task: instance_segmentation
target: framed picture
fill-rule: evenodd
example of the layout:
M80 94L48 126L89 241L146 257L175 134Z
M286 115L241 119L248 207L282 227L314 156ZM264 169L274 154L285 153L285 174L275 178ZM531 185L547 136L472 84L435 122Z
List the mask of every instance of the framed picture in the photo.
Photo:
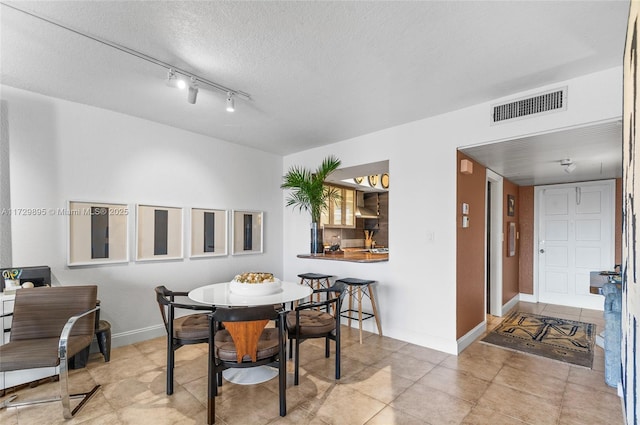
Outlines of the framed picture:
M232 227L233 231L232 238L232 255L238 255L263 253L263 212L257 211L233 210L232 215Z
M512 195L507 195L507 215L511 217L515 216L515 197Z
M67 265L72 266L128 262L129 258L127 232L128 226L129 208L127 204L69 201L65 213L68 217L68 238Z
M515 256L516 252L516 241L517 237L516 232L516 223L514 222L509 222L508 225L508 248L507 257L511 257Z
M228 215L226 210L209 209L191 208L191 230L190 257L201 257L222 256L227 255L227 217Z
M136 261L153 260L164 260L179 259L183 258L183 213L182 208L161 206L141 205L136 205L136 238L137 236L136 257Z

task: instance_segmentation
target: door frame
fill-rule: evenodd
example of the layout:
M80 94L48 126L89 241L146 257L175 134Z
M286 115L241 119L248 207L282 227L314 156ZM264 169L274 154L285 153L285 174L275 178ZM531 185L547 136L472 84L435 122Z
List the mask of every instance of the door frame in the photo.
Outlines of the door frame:
M533 262L533 300L530 302L539 302L540 291L539 288L539 259L540 239L539 235L540 229L539 223L540 217L540 207L541 194L543 190L551 188L558 188L575 186L580 185L600 185L606 183L612 185L610 202L613 205L611 213L612 217L611 224L611 246L614 263L615 261L615 208L616 184L615 179L606 179L604 180L599 180L546 185L534 186L534 205L533 242L533 251L534 255Z
M504 238L503 229L503 177L489 169L486 169L486 182L492 183L492 189L489 196L485 183L485 224L490 218L491 222L491 240L490 253L485 252L485 266L490 258L490 282L486 282L487 273L485 273L485 307L487 302L487 283L489 284L490 292L489 306L490 314L499 317L503 316L502 307L503 272L502 267L502 250ZM487 236L485 231L485 248L487 245ZM489 218L488 210L491 213Z

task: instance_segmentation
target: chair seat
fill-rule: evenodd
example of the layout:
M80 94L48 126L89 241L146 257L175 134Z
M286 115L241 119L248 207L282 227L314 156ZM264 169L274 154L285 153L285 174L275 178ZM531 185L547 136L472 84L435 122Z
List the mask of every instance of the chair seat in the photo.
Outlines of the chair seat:
M303 337L327 334L329 332L336 328L336 318L330 314L323 311L313 310L302 310L299 312L300 320L300 335ZM286 322L289 333L295 333L297 329L295 312L288 312Z
M59 366L58 350L59 338L55 338L29 339L13 341L7 344L0 346L0 371L4 372L9 371L25 369L25 365L28 361L29 368L52 367ZM68 349L68 357L71 357L86 347L91 343L92 336L77 336L69 338Z
M262 333L258 342L257 356L257 360L268 358L276 355L279 351L279 337L277 328L266 328ZM214 341L216 350L215 356L224 361L236 361L237 357L236 347L231 336L227 330L221 330L216 332ZM250 356L245 355L242 361L251 361Z
M313 273L302 273L304 274L299 274L298 277L305 279L311 279L315 280L320 279L327 279L332 277L332 275Z
M207 339L209 335L209 327L207 314L193 314L181 317L174 320L174 337L180 339L186 340Z

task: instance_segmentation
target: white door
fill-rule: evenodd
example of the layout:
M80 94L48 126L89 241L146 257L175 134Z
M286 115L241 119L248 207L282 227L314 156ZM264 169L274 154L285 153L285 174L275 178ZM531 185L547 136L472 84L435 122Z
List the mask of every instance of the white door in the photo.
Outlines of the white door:
M611 270L614 266L614 223L615 181L603 181L536 187L536 195L538 218L537 222L538 266L537 270L539 302L602 310L604 298L600 295L590 294L590 271Z

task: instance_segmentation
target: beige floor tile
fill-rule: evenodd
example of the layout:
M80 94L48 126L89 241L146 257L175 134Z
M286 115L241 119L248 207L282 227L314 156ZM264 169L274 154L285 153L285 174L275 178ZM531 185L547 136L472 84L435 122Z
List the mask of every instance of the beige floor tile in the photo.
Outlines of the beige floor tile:
M100 366L88 369L89 372L95 381L102 385L137 376L148 372L155 369L159 369L159 367L151 362L136 349L139 356L123 358L114 358L108 363L101 364Z
M570 369L570 365L559 361L556 361L539 356L516 352L514 352L507 363L507 365L518 370L527 371L534 374L539 374L548 375L566 382Z
M458 425L466 417L473 407L473 403L463 400L422 384L416 383L408 389L390 404L393 408L401 411L418 418L423 418L433 425Z
M441 391L461 399L474 403L479 399L489 386L489 382L477 378L466 372L459 370L447 368L443 366L437 366L418 381L418 383Z
M485 381L491 381L503 366L503 363L498 363L489 357L485 357L466 355L463 353L458 356L452 356L443 361L440 365L448 368L466 372L475 377ZM500 350L504 352L508 350Z
M542 314L547 315L554 317L558 317L557 314L564 314L571 315L579 317L581 312L581 308L575 307L549 304L542 310Z
M569 373L568 382L574 384L578 384L584 387L588 387L596 390L613 394L617 394L617 389L607 385L604 378L604 371L592 370L585 368L574 366L572 366Z
M493 382L499 384L531 394L547 400L549 403L561 406L562 398L566 384L566 380L556 378L547 374L541 374L525 370L513 368L509 365L505 365L495 377Z
M412 344L408 344L401 347L395 352L402 355L414 358L421 361L426 361L433 364L438 364L450 357L453 357L450 354L424 347Z
M374 348L368 345L353 344L343 349L341 355L355 359L366 365L371 365L380 361L394 352L395 351L382 348ZM369 338L370 340L374 338ZM378 337L374 339L380 338Z
M471 411L464 419L460 425L527 425L526 423L512 417L506 416L488 408L476 406Z
M437 365L426 360L422 361L416 358L400 353L404 350L399 350L399 351L391 354L373 365L372 367L383 370L393 375L415 381L421 378Z
M390 406L388 406L371 419L372 420L367 421L365 425L430 425L426 418L418 418L396 409Z
M596 319L603 319L604 317L604 312L601 310L597 310L587 309L583 308L582 310L581 308L581 314L580 314L583 319L589 319L587 318Z
M414 381L394 375L384 370L373 367L369 367L364 369L355 375L341 380L339 385L348 387L368 396L387 404L396 398L409 387L413 385Z
M549 402L545 399L525 392L496 383L492 383L487 390L479 400L477 404L480 407L492 410L502 415L513 417L523 422L538 425L555 425L560 413L560 406Z
M559 422L560 425L599 425L603 424L612 425L623 425L624 421L621 404L621 399L614 394L607 392L602 392L571 383L569 383L565 392L562 409Z
M547 306L547 304L541 303L535 303L519 302L509 313L514 311L529 312L527 313L541 314Z
M312 399L303 404L302 408L312 413L320 420L328 424L342 425L345 424L364 424L380 412L386 405L383 403L344 385L335 385L318 398Z

